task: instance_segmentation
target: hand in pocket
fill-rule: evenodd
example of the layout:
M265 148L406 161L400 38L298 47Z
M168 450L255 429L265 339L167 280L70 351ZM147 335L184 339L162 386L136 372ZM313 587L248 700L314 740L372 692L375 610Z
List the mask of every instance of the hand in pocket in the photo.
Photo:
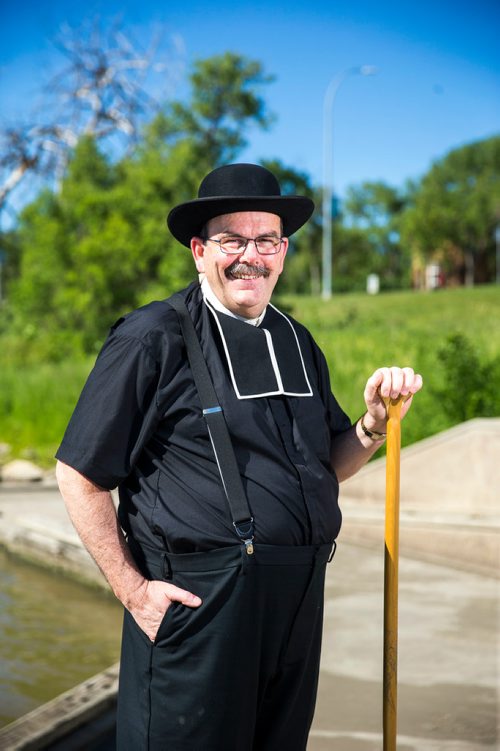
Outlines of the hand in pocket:
M186 590L180 588L172 584L157 580L149 581L144 579L144 586L137 592L138 602L128 609L142 631L143 631L153 643L161 623L172 602L178 602L188 607L195 608L199 607L203 601L197 596Z

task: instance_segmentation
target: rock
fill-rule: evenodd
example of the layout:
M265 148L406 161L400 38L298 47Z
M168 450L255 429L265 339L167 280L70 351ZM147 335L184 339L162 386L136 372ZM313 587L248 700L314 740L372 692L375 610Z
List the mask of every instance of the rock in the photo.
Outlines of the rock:
M30 461L24 460L14 460L4 465L1 476L4 482L10 481L19 482L31 482L40 481L43 479L44 473L42 469Z
M26 460L35 462L38 456L38 452L34 448L30 447L28 447L21 450L20 455L21 458Z
M9 444L2 442L0 442L0 460L6 458L9 454L11 450L11 446Z

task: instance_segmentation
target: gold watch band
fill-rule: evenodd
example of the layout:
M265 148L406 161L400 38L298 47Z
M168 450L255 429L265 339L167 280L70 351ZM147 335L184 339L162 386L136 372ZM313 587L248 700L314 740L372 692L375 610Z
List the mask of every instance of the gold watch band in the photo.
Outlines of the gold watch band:
M385 440L387 434L378 432L379 431L370 430L365 426L364 421L364 414L361 418L360 425L362 430L364 434L372 440L375 441L381 440Z

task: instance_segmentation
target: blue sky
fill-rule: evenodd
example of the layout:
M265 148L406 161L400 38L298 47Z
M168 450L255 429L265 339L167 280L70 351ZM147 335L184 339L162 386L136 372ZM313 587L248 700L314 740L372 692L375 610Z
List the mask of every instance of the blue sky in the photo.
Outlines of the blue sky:
M0 116L2 124L27 117L56 58L50 42L64 22L74 25L99 13L105 20L121 16L124 29L140 40L146 39L155 23L164 25L177 46L176 59L186 76L191 60L231 50L259 60L276 80L262 91L277 120L268 132L251 131L249 145L240 159L281 158L286 164L309 173L318 185L322 175L322 111L324 92L330 80L344 69L365 64L377 66L378 74L370 77L350 76L338 90L334 111L333 181L335 192L342 196L347 186L367 180L383 180L395 186L422 175L432 163L453 148L500 132L500 3L484 0L473 3L421 2L309 2L203 2L192 0L186 4L145 0L141 3L105 2L35 2L28 0L2 8L0 19ZM180 77L174 94L181 97L186 88Z

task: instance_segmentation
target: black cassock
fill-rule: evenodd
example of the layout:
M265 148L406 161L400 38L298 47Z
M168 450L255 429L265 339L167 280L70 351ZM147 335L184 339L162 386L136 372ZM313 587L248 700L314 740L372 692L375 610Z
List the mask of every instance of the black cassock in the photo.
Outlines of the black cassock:
M140 554L141 567L148 578L169 580L201 596L204 603L196 610L172 603L153 645L127 612L125 618L120 684L118 749L204 749L239 751L305 748L315 703L321 638L324 569L341 524L337 480L330 466L331 440L351 426L332 393L325 358L305 328L270 304L258 328L216 310L204 298L197 282L183 291L229 430L255 527L255 555L247 556L236 537L175 311L165 302L154 302L117 321L97 358L56 456L105 489L119 486L119 518Z
M166 302L154 302L120 319L112 329L85 386L56 456L104 488L120 487L121 517L139 541L163 544L162 535L172 553L202 551L234 544L234 532L175 312ZM327 544L336 538L342 521L338 507L338 484L329 462L332 437L350 428L350 422L332 394L326 360L307 330L269 305L259 328L215 311L203 302L199 284L193 284L184 292L227 423L255 525L257 542L281 545Z

